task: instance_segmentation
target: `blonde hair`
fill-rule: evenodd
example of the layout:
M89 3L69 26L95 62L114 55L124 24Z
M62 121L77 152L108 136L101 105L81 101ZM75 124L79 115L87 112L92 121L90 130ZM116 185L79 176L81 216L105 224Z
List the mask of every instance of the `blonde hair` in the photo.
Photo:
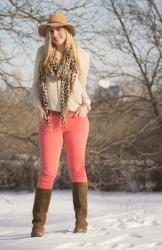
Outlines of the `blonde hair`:
M74 57L76 61L76 64L78 72L79 74L80 68L80 64L78 54L78 46L76 42L70 32L65 27L66 36L64 48L63 52L63 56L68 52L71 47ZM47 32L45 37L44 50L44 54L42 63L41 67L43 72L47 72L49 60L52 52L51 34L49 29L48 27Z

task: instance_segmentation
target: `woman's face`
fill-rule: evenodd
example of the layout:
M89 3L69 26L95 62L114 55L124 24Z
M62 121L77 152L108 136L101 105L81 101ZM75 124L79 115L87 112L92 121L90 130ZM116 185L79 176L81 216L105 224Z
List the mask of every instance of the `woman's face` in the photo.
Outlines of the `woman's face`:
M66 35L65 28L64 28L61 26L57 27L51 27L49 28L51 35L51 40L52 44L53 44L57 47L62 45L64 42L66 38Z

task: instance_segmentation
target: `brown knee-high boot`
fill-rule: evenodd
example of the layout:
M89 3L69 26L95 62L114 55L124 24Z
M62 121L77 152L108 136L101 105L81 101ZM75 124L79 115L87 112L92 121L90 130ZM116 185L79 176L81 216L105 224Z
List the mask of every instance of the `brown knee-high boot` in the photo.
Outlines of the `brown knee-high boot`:
M33 226L32 228L31 237L38 237L43 236L44 232L44 225L46 220L46 216L48 209L51 197L52 189L50 189L36 188L34 203L32 212L33 214L33 218L32 222Z
M86 182L72 182L72 187L73 201L75 213L75 217L76 219L74 233L83 232L84 234L87 230L87 228L88 224L86 220L87 214L87 199L88 183Z

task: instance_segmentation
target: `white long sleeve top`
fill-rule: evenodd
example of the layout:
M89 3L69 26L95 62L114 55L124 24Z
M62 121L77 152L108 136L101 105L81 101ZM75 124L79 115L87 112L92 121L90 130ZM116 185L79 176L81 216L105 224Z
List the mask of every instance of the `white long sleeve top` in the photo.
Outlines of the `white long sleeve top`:
M73 89L73 90L70 97L69 98L68 105L68 109L72 111L76 111L81 104L86 104L91 105L91 100L87 92L86 85L87 78L89 69L89 64L90 58L89 53L85 50L79 47L78 52L79 59L80 63L80 71L79 75L77 74ZM59 111L61 111L61 98L60 94L61 80L58 80L53 78L47 77L46 82L47 80L48 100L48 108L52 110ZM39 67L39 63L43 55L44 50L44 46L42 46L37 49L35 62L33 79L32 92L33 105L36 106L41 105L40 98L40 93L38 81L39 76L38 67Z

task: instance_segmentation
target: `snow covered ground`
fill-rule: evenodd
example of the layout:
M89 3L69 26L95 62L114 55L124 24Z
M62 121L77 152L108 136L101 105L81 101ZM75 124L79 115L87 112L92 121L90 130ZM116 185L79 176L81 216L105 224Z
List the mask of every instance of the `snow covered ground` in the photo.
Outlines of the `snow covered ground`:
M100 250L104 249L109 250L162 250L162 193L134 193L118 193L112 192L108 193L89 191L89 214L88 218L89 226L87 234L73 234L74 220L74 215L71 191L54 190L52 194L52 198L46 224L46 234L40 238L30 238L31 224L31 213L34 197L34 193L22 192L0 192L0 249L5 250L13 249L20 250L55 250L68 249L77 250L81 249L88 250Z

